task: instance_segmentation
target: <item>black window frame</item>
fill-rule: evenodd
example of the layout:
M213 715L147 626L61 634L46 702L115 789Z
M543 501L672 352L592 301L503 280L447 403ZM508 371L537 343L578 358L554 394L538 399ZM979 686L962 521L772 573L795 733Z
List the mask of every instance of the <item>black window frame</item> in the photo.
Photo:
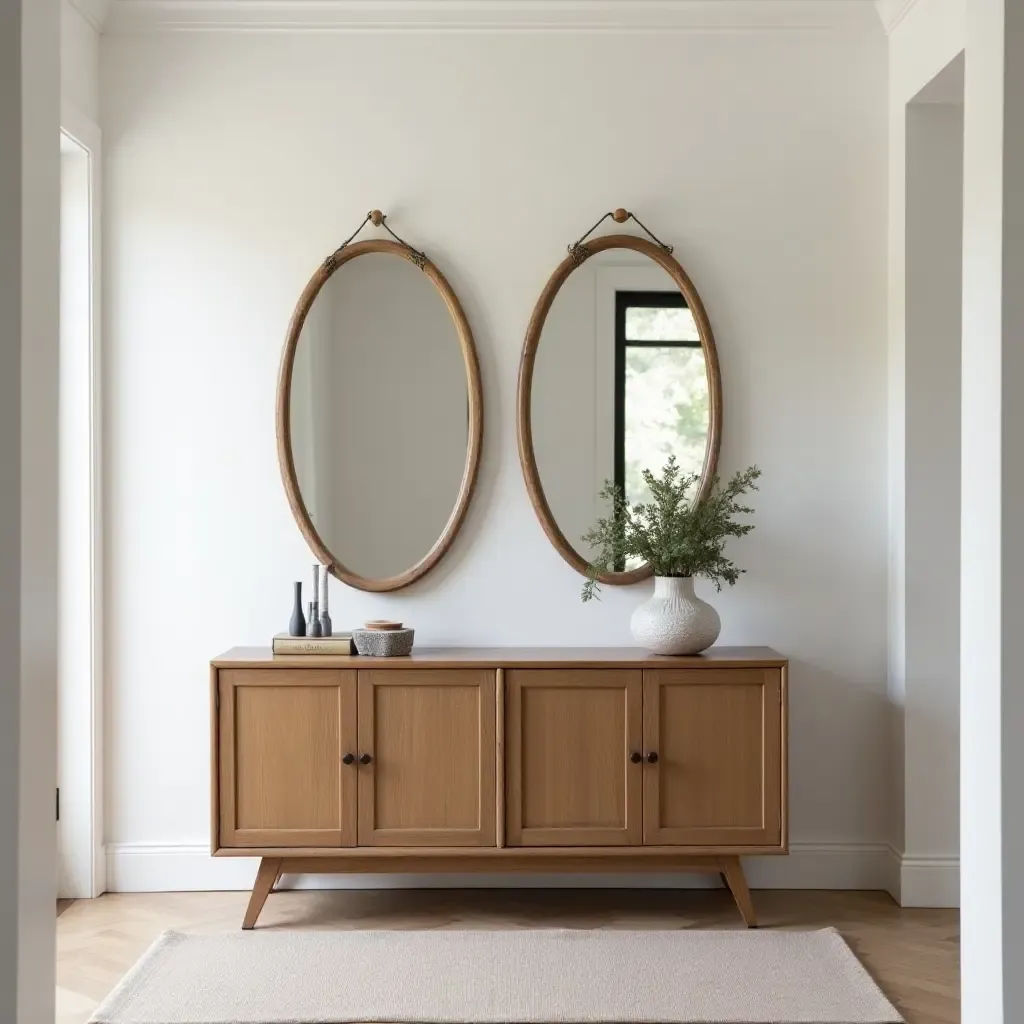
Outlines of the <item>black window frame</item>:
M684 297L678 290L666 291L617 291L615 311L614 391L614 481L621 494L625 495L625 388L626 352L628 347L643 348L702 348L700 340L639 341L626 339L626 311L630 308L690 308Z

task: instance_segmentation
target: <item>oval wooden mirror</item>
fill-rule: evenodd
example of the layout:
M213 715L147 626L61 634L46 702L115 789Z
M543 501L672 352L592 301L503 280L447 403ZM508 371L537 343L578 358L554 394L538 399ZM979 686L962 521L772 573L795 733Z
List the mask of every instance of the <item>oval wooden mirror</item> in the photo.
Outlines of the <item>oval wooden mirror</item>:
M674 454L684 471L701 475L696 501L706 494L715 474L721 439L722 403L718 357L710 324L698 292L668 245L627 233L581 238L554 272L537 302L527 332L520 364L517 406L519 454L529 495L545 533L566 562L585 575L590 553L577 547L585 531L611 510L598 494L606 480L614 482L630 502L649 500L641 472L648 468L658 477L669 455ZM652 574L646 562L599 575L601 583L629 585ZM622 209L608 215L620 223L634 217Z
M391 591L406 586L426 574L448 550L466 514L478 472L483 425L480 371L472 333L457 297L436 265L400 240L369 240L345 244L322 263L303 291L288 327L277 392L277 435L279 460L288 500L301 531L316 556L339 580L364 591Z

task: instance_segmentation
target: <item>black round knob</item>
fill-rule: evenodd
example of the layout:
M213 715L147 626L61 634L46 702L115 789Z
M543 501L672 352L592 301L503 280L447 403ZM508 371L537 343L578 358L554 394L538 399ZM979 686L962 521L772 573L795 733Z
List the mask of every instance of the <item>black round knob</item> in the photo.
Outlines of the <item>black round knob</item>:
M352 765L355 761L355 756L351 753L347 753L342 757L342 762L346 765Z
M658 762L658 755L656 751L652 751L647 754L647 763L653 764Z
M641 763L643 759L641 753L637 751L630 752L629 758L632 763L635 764Z
M367 765L371 763L372 759L371 755L368 753L364 753L359 756L359 762L363 765Z

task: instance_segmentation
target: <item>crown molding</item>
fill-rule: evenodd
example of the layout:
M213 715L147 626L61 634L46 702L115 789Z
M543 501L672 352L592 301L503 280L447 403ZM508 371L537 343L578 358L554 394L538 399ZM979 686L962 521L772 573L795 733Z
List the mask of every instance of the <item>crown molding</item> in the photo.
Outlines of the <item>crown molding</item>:
M915 5L918 0L875 0L875 6L885 32L888 36L901 22Z
M68 0L71 6L98 32L103 31L111 6L111 0Z
M106 25L107 32L227 32L333 31L356 32L544 32L843 31L863 29L869 24L878 27L870 0L114 0Z

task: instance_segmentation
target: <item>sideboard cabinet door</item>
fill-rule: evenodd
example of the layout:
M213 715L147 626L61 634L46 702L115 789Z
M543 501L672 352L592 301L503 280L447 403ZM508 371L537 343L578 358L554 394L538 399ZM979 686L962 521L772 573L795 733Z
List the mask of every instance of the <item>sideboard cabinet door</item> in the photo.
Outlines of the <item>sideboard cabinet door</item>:
M280 669L222 669L219 673L219 749L220 845L224 847L258 848L275 847L338 847L356 844L356 771L342 763L342 757L356 747L356 673L348 670Z
M645 742L644 791L644 843L650 845L742 846L780 846L782 839L782 788L783 756L781 672L778 668L702 669L644 670L644 736Z
M359 813L358 842L360 846L495 846L496 840L496 673L494 669L418 670L390 669L358 671L359 749L358 753Z
M642 765L639 760L642 735L642 679L640 669L517 669L506 672L506 769L508 840L510 846L619 846L641 844Z

